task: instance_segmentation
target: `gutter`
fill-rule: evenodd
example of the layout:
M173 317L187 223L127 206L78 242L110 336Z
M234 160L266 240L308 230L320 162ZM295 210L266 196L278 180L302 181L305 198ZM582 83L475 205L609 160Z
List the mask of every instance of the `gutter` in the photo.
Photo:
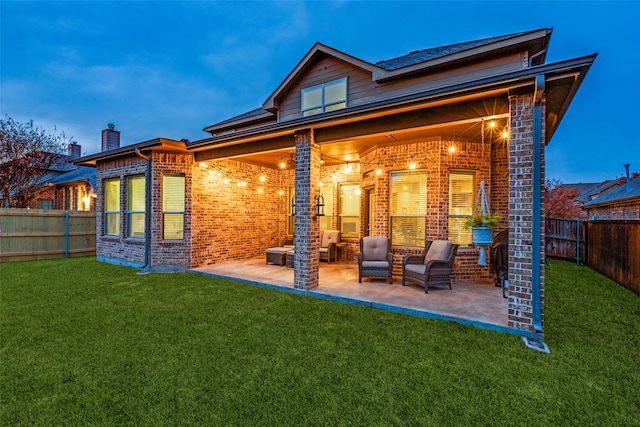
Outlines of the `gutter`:
M147 166L145 184L146 202L145 210L146 208L145 217L145 234L144 257L144 264L139 268L143 269L147 268L149 264L151 229L151 187L150 183L151 179L151 161L149 157L142 154L137 146L135 149L135 154L146 161Z

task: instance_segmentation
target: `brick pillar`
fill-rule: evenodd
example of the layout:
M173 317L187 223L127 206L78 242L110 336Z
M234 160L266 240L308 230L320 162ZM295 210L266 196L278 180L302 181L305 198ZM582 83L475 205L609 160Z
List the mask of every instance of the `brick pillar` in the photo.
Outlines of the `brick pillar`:
M533 147L534 123L533 119L534 111L533 98L531 94L510 96L510 123L511 137L509 143L510 166L509 171L510 182L509 187L509 286L510 290L508 316L509 327L523 330L534 331L533 318L532 288L533 218L532 214L533 204ZM542 305L544 291L544 265L542 265L540 283ZM542 229L541 242L541 252L544 251L544 229ZM544 124L542 124L543 146L544 148ZM540 258L544 261L544 255Z
M308 290L318 287L319 283L319 224L316 217L316 209L314 197L319 195L318 183L320 178L320 146L315 144L312 130L295 133L296 155L295 196L296 208L294 242L295 247L294 270L294 288Z

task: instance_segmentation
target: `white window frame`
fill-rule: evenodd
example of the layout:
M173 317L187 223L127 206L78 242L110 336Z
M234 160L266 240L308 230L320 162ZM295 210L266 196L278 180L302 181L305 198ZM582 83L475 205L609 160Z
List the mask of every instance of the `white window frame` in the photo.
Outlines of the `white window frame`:
M169 173L164 175L163 174L162 189L162 207L163 229L163 240L170 240L179 241L184 240L185 228L185 209L186 203L185 199L186 191L186 178L185 174L177 173ZM166 190L165 192L167 178L182 178L183 187L181 200L182 204L181 209L169 209L166 204L172 201L167 200L168 194ZM172 235L172 236L167 237L167 226L169 222L167 218L181 216L181 234L177 237ZM171 208L175 208L177 206L171 206Z
M146 177L142 175L140 176L131 176L127 178L127 238L144 239L146 231ZM131 198L135 196L132 191L132 181L142 181L143 185L143 191L142 210L132 210L132 205L135 201ZM142 216L142 227L143 225L142 233L132 229L133 222L133 216L139 217Z
M404 171L396 171L390 173L389 188L389 205L390 219L389 223L391 242L392 245L405 247L424 247L425 243L426 219L427 181L427 170L406 170ZM420 193L419 197L423 206L417 208L418 212L409 212L397 211L400 206L394 206L394 203L398 203L396 194L401 193L394 191L394 176L418 176L425 181L422 182L418 180L413 183L424 186L424 193ZM418 223L418 230L411 230L412 222ZM402 239L398 236L402 233Z
M461 247L470 246L472 242L471 235L471 230L464 230L462 224L473 215L474 201L474 193L476 186L476 171L472 170L450 170L449 175L449 191L448 234L448 239L453 243L461 245ZM458 208L468 213L451 213L457 207L453 206L452 179L454 175L466 175L472 178L470 193L465 196L467 206Z
M104 190L103 188L104 200L104 215L103 232L105 236L109 236L120 237L121 216L121 185L120 178L111 178L103 180ZM111 182L116 182L117 186L113 188L117 188L117 210L108 210L108 196L107 192L110 187L108 184ZM110 233L108 228L109 224L109 218L113 217L115 222L117 225L117 229L115 233ZM65 188L65 192L67 191Z
M306 117L314 115L337 110L342 109L347 107L347 77L346 77L308 88L303 89L301 92L301 116ZM344 98L329 103L325 102L326 89L330 87L344 84ZM321 90L321 99L320 104L304 107L304 95L319 90ZM344 104L344 107L339 105Z
M339 184L340 199L339 208L339 229L343 238L358 238L360 233L361 226L360 219L360 202L361 190L359 182L345 182ZM358 198L357 208L358 210L356 213L352 212L344 212L345 203L343 201L344 195L343 188L346 187L357 187L355 194ZM345 232L346 219L355 219L356 228L355 231L349 232Z

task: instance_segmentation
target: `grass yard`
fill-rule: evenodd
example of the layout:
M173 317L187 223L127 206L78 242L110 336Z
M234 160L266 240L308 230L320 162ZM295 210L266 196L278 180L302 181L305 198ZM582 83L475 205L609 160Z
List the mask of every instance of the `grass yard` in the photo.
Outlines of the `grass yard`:
M640 297L584 267L553 261L547 269L545 317L545 340L552 352L548 356L526 348L519 337L453 324L295 295L191 274L138 274L132 269L100 263L91 258L0 264L0 421L2 425L276 425L386 425L625 426L640 425Z

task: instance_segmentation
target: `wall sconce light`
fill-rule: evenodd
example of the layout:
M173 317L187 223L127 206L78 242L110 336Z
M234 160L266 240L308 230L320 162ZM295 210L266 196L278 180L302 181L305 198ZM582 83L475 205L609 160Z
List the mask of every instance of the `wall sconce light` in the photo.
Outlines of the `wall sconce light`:
M416 163L415 163L412 155L411 162L409 164L409 169L414 170L412 169L416 169Z
M291 198L291 216L295 216L296 215L296 211L295 196Z
M377 175L381 175L382 173L382 168L381 170L380 166L378 162L376 172Z
M284 195L284 192L281 188L278 192L279 196L280 196Z
M313 197L316 202L316 209L317 211L316 216L325 216L324 209L325 205L324 198L322 195L317 195Z
M450 145L448 149L448 150L450 154L454 154L456 152L456 148L455 145Z
M348 161L346 164L346 172L350 172L352 171L352 167Z
M509 137L509 133L507 128L505 128L502 133L501 135L503 139L508 139Z
M260 183L261 182L265 182L266 180L265 176L263 175L262 174L259 178Z
M322 165L324 164L324 160L322 155L321 153L320 160L320 164Z

